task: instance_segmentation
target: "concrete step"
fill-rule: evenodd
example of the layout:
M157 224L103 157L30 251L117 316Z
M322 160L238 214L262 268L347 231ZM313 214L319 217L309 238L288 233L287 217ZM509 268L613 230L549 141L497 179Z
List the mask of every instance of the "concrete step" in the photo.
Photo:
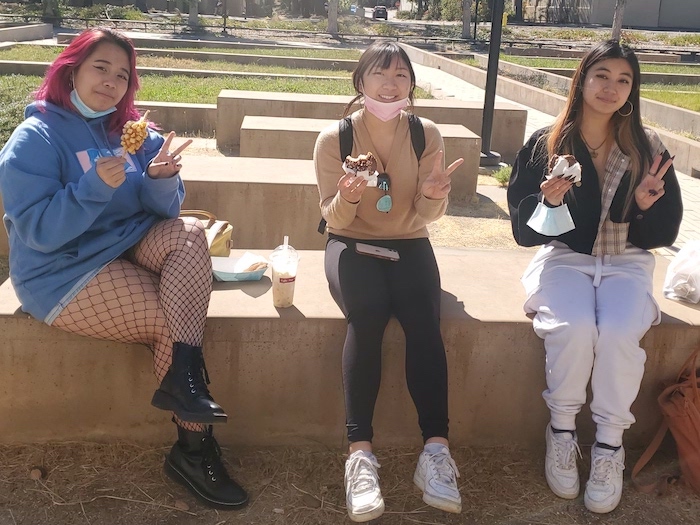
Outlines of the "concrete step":
M245 115L241 126L240 153L241 157L305 159L312 159L315 142L320 132L330 126L337 124L336 120ZM464 126L452 124L436 124L444 140L446 165L459 158L464 158L464 163L457 168L451 176L452 185L449 199L454 202L470 202L475 195L479 168L481 145L481 138Z

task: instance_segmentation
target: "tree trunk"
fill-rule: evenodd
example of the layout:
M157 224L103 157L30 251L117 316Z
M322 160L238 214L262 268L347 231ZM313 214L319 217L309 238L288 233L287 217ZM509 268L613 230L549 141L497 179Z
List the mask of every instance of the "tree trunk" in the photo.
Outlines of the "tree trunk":
M462 39L471 39L471 10L472 0L462 0L462 6L463 10L462 19L463 24L462 31Z
M514 0L515 16L514 20L520 22L524 21L523 20L523 0Z
M335 35L338 33L338 12L339 0L329 0L328 7L328 33Z
M619 41L621 35L623 15L625 7L626 0L616 0L616 4L612 27L612 32L611 39Z
M199 25L198 18L199 13L198 12L199 0L190 0L189 5L189 12L188 25L191 27L195 27Z

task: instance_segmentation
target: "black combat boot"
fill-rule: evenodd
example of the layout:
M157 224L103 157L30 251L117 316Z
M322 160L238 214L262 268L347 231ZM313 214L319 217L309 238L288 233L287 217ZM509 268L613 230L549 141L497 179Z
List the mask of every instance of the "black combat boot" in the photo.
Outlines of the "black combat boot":
M173 446L169 454L165 456L164 469L166 475L189 490L194 495L207 506L227 510L237 510L245 506L248 501L248 496L243 488L230 478L221 460L221 449L212 434L211 425L203 432L188 431L178 426L178 440Z
M213 400L206 385L210 383L205 366L201 347L193 346L179 342L173 344L172 364L162 381L159 389L155 392L151 404L158 408L174 412L177 417L184 421L203 424L222 423L227 422L227 416L223 409Z

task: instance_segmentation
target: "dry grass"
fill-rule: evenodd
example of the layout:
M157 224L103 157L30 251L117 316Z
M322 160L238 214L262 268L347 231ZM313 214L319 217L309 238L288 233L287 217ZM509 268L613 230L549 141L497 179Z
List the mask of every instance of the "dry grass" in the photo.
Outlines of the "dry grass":
M34 445L0 446L0 524L46 523L66 525L100 523L119 525L205 523L214 525L245 524L326 525L349 522L344 508L343 471L344 454L322 449L283 448L236 451L225 450L230 472L248 489L251 498L248 507L238 512L221 512L204 508L161 473L162 458L168 447L147 448L125 443L107 444L74 442ZM411 481L418 449L394 448L379 450L380 474L387 510L379 522L386 525L439 524L470 524L489 525L614 523L628 525L694 523L700 509L700 500L677 487L664 499L642 495L628 485L619 509L608 517L596 517L584 510L581 498L568 502L551 495L541 474L543 457L522 449L500 448L457 448L453 454L461 474L460 489L464 501L461 515L446 514L426 506ZM45 479L32 480L30 472L35 465L46 470ZM668 462L657 462L652 472L660 473ZM580 462L582 476L586 475L588 458Z

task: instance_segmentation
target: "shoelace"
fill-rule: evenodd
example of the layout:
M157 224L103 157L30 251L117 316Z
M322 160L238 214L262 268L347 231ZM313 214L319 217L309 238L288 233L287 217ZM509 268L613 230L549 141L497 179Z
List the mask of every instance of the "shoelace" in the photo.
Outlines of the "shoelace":
M375 490L379 476L376 469L380 467L380 465L375 458L370 458L363 455L357 455L346 468L346 477L352 482L350 491L354 494L361 494Z
M218 443L211 433L211 426L207 431L202 439L202 465L206 470L212 482L216 482L218 480L228 479L228 474L220 458L222 453Z
M207 386L210 382L202 352L200 351L193 354L189 363L187 362L186 373L192 395L198 392L206 396L210 395Z
M592 471L590 481L596 484L602 485L610 483L610 479L615 471L617 474L625 469L624 463L620 461L613 455L606 455L597 455L592 463Z
M582 458L581 450L575 439L568 440L558 439L555 438L555 448L556 452L557 468L568 470L575 468L576 458Z
M456 478L461 477L456 464L450 454L439 452L435 454L428 454L428 464L434 471L436 475L432 477L439 483L445 485L456 483Z

